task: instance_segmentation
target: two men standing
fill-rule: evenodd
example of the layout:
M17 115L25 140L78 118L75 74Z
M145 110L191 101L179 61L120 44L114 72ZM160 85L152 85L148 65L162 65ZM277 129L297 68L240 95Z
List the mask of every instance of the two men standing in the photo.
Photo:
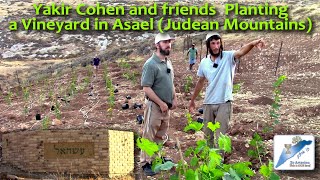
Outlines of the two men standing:
M206 127L208 122L219 122L222 127L215 132L218 139L220 132L225 134L228 128L228 124L232 113L232 94L234 73L235 73L236 60L248 53L252 48L256 46L260 48L264 46L264 41L260 39L250 42L237 51L224 51L223 49L221 36L217 33L209 32L206 37L207 56L201 60L197 74L199 78L189 105L189 111L193 112L195 108L195 99L203 88L205 80L209 81L206 90L205 98L203 103L204 107L204 123ZM144 113L145 121L142 137L158 143L163 142L169 127L170 111L177 107L177 99L173 81L174 75L173 67L171 62L168 58L171 48L171 44L174 39L167 34L157 34L155 40L156 52L144 63L141 81L141 85L146 96L146 108ZM155 175L151 168L151 158L141 151L140 162L146 175L150 176ZM215 147L216 145L213 133L207 128L205 128L205 135L209 138L208 142L211 147ZM188 53L198 55L193 45L194 49L190 48ZM190 60L190 70L194 64Z

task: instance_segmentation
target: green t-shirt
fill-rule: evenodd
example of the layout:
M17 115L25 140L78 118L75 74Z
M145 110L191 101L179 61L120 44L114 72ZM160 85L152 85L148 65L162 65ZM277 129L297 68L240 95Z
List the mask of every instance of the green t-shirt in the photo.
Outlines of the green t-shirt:
M196 57L197 49L196 48L192 49L194 48L189 48L188 53L189 51L189 58L195 59Z
M172 103L173 97L173 80L174 74L172 64L170 60L165 61L161 61L159 57L155 54L153 54L152 57L147 60L144 65L143 68L141 80L141 86L146 87L150 87L161 100L167 103ZM169 71L166 69L170 69Z

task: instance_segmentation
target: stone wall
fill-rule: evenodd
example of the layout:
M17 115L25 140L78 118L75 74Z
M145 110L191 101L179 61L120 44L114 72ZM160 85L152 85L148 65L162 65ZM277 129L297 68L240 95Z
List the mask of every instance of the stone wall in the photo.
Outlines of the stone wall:
M93 130L85 129L79 130L49 130L31 131L13 132L2 135L2 152L3 162L14 166L26 171L32 172L61 173L88 174L108 174L110 177L126 175L133 172L134 168L134 137L133 132L119 131L103 129L95 129Z

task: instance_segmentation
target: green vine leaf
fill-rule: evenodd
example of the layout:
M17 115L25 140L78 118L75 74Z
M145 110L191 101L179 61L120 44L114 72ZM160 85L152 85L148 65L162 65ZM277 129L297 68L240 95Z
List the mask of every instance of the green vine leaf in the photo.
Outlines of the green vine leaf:
M152 156L157 152L159 151L159 147L156 143L144 138L138 138L137 141L137 145L142 151L146 152L148 156Z
M214 131L215 133L216 129L220 128L220 124L221 123L217 122L214 124L211 122L209 122L207 126L213 133Z
M218 140L219 148L225 151L225 152L230 153L231 151L231 141L230 137L226 136L228 135L223 135L221 132Z
M187 125L184 129L185 133L186 132L190 130L192 130L196 131L196 132L201 130L204 124L203 123L195 122L197 121L193 121Z

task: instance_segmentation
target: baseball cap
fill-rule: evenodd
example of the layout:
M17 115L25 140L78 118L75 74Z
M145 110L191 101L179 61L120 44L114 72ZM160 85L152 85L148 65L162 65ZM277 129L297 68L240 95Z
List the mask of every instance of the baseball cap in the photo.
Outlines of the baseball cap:
M175 40L175 38L171 38L169 34L165 33L158 33L155 37L155 44L156 44L161 41L170 40Z
M219 33L215 32L209 32L206 36L205 42L206 41L210 38L210 37L215 35L219 37L221 37Z

